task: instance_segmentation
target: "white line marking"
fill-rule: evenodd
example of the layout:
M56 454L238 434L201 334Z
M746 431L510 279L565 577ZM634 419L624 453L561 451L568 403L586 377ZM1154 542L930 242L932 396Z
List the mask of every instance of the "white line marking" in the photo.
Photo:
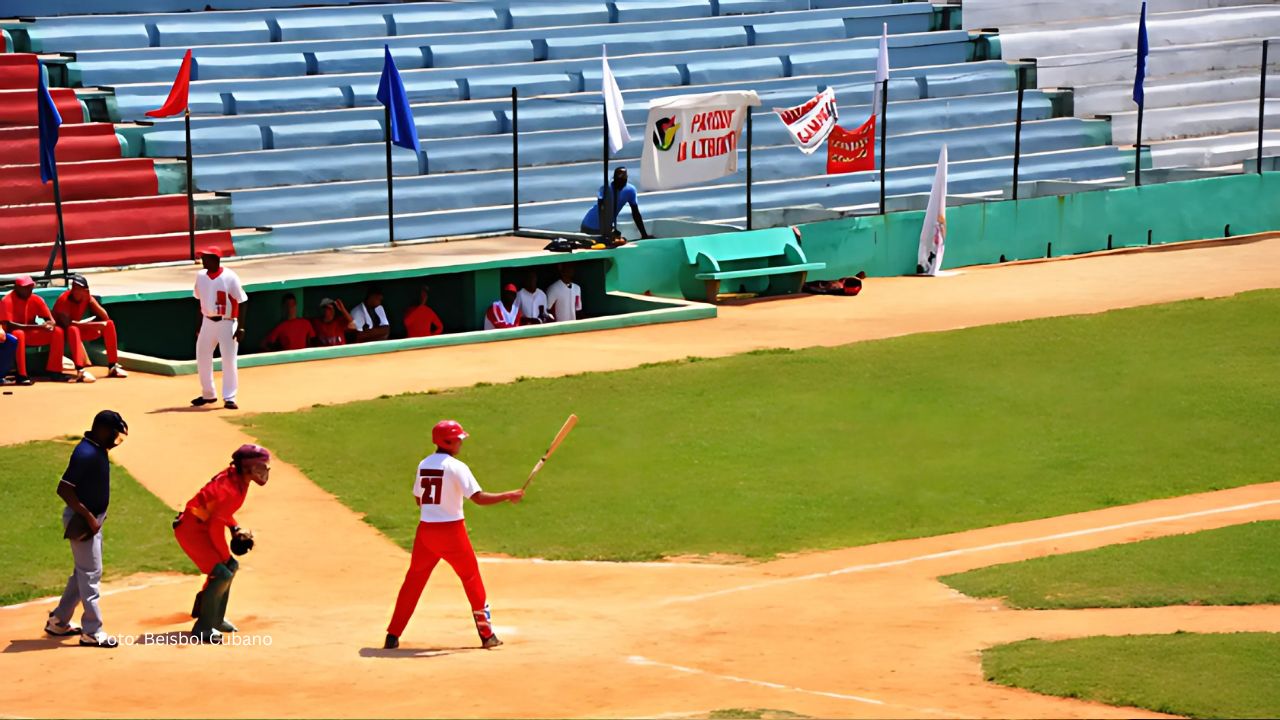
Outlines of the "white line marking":
M852 566L830 571L748 584L696 595L668 598L659 604L664 605L694 602L740 592L855 573L859 573L975 553L1084 536L1146 525L1165 523L1217 514L1242 511L1280 503L1277 499L1134 521L1019 540L1009 541L968 548L963 548L896 560Z
M705 563L655 561L647 562L607 561L593 560L552 560L541 558L516 558L494 557L482 557L477 560L483 564L535 564L585 566L638 567L675 568L731 569L749 567L749 565L736 565Z
M117 588L100 592L100 598L133 591L148 589L155 587L174 584L186 581L189 578L170 578L139 585ZM11 605L0 606L0 610L16 610L30 606L53 602L55 603L59 600L59 596L50 596Z
M889 707L906 710L915 714L931 714L957 718L962 717L945 711L927 708L920 708L892 703L872 698L826 691L810 690L778 683L710 672L694 668L657 661L641 656L631 656L626 659L630 664L663 668L686 674L706 676L728 681L773 689L836 699L883 707Z

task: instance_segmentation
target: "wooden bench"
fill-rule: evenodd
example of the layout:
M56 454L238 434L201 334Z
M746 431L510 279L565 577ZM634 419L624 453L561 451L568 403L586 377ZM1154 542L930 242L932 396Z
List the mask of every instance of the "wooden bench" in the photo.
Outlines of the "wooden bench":
M769 294L798 292L804 283L808 272L825 269L826 264L821 262L809 262L793 228L772 228L761 230L691 237L683 239L687 261L694 266L694 279L704 281L707 302L715 303L720 291L721 282L738 279L770 277Z

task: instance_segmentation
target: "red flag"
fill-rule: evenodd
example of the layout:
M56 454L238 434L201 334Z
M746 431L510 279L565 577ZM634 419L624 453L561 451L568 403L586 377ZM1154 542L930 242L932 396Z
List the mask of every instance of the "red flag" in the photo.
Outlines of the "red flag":
M181 114L188 108L188 95L191 72L192 52L189 48L185 55L165 104L160 108L147 112L146 116L157 117L169 117Z
M866 122L854 131L848 131L838 126L834 127L827 141L828 151L827 174L839 174L875 170L875 115L873 114Z

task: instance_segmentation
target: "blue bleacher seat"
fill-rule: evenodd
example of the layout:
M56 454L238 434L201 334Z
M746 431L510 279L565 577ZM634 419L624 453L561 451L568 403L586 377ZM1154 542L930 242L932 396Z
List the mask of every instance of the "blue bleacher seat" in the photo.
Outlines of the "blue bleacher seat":
M371 46L357 49L325 51L314 51L309 53L314 59L314 71L309 74L379 73L385 61L384 48ZM402 71L430 67L430 63L423 48L415 45L391 47L390 50L398 68Z
M756 80L785 77L787 73L783 60L777 56L751 59L729 59L700 62L690 62L687 66L690 84L705 84L721 82L734 82L746 80Z
M392 14L396 36L436 33L466 33L490 30L502 30L506 26L497 12L481 5L430 5L419 3L397 7Z
M841 39L846 37L844 21L838 18L824 20L810 21L800 21L789 23L760 23L758 27L753 25L751 29L751 45L769 45Z
M189 19L156 22L150 26L151 43L156 46L181 47L203 44L260 43L273 42L271 29L266 20L214 21L196 16Z
M527 5L514 5L509 8L513 28L538 27L552 25L581 25L613 22L609 6L604 2L576 2L567 0L559 3L542 3Z
M523 63L532 62L539 59L533 41L529 40L514 40L502 42L492 42L468 44L436 44L427 48L425 53L429 61L428 67L453 67Z
M390 34L387 19L383 13L374 11L344 13L338 23L330 14L289 15L283 14L274 21L278 31L277 41L292 41L347 38L352 37L377 37Z
M712 1L708 0L617 0L614 4L616 11L614 22L622 23L659 20L671 20L704 17L709 17L713 15Z

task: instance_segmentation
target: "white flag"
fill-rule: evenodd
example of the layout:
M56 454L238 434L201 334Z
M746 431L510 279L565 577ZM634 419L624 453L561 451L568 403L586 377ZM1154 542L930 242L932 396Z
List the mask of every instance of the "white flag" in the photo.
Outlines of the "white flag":
M918 272L936 277L942 265L947 231L946 220L947 167L948 161L947 146L944 144L941 149L934 180L923 223L920 239L918 255Z
M730 91L657 98L650 101L644 152L642 156L642 185L645 190L669 189L707 183L737 172L740 140L746 115L751 107L758 107L762 104L754 91Z
M624 103L622 94L612 73L607 58L607 48L602 45L602 93L604 101L605 116L609 126L609 142L611 150L615 155L631 140L623 112Z
M833 89L828 87L813 98L799 105L789 108L774 108L774 112L779 116L791 135L793 141L805 155L809 155L816 151L832 132L838 119L838 107Z
M889 65L887 35L887 23L883 23L882 34L880 39L875 82L873 93L872 115L879 113L882 105L881 94L884 87L883 83L889 79Z

